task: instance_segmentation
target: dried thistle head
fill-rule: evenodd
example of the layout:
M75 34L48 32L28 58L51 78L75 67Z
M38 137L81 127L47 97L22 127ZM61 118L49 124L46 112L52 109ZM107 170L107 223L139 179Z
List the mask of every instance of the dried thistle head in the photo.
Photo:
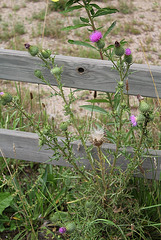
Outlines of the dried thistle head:
M139 93L137 96L138 101L140 102L145 99L143 98L145 97L142 97Z
M98 147L101 146L104 140L104 129L102 128L96 128L98 129L94 128L91 133L90 137L92 144Z

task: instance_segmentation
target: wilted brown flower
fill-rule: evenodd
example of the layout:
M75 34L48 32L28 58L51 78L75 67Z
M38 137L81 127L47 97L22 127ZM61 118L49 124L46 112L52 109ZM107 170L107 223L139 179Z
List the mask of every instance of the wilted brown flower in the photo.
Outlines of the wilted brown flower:
M93 144L93 145L97 146L101 146L104 140L104 130L105 129L101 128L96 129L94 128L91 133L90 137L91 141Z

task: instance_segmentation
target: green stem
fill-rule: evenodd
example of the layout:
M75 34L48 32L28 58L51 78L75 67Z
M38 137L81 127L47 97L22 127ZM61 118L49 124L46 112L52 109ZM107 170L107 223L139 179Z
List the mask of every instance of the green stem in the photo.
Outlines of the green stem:
M102 154L102 152L100 146L98 146L97 149L98 155L100 162L100 167L102 178L103 185L105 193L106 193L107 189L107 186L105 178L105 160Z
M85 176L85 175L79 168L75 162L74 162L72 158L72 153L71 155L72 151L72 148L71 150L69 136L67 131L65 131L66 141L67 139L66 143L67 142L68 156L67 158L69 163L71 163L78 172L87 180L89 179Z
M63 87L60 81L60 76L56 76L55 74L55 77L57 81L59 90L60 90L61 97L62 97L65 104L65 105L69 107L70 112L69 112L71 120L75 128L79 134L80 139L87 155L87 157L91 165L93 171L96 173L95 167L94 167L92 158L89 152L88 151L85 141L81 133L76 120L75 119L70 107L70 104L68 103L64 94Z
M113 174L114 169L116 165L116 162L118 157L118 153L120 148L121 143L121 139L122 123L123 109L122 104L124 99L123 92L123 88L121 88L120 91L121 98L120 101L120 107L121 111L120 109L119 122L119 127L117 129L117 136L116 149L114 158L111 170L111 174ZM122 64L122 60L120 56L120 68L115 64L112 58L110 58L110 59L118 71L120 75L120 81L123 82L124 82L124 80L127 75L130 65L127 66L125 73L124 74L124 70ZM113 112L113 113L115 117L114 110ZM116 119L114 116L115 121L116 123ZM112 101L111 102L112 104Z
M93 109L94 111L94 106L95 104L93 102L92 109L89 123L89 132L90 132L92 124L93 112L94 112Z
M144 125L142 129L141 136L139 143L135 152L135 153L133 160L134 164L136 160L139 156L140 154L140 152L141 146L143 141L144 133L145 135L146 126ZM145 172L142 166L142 165L141 161L138 166L140 170L140 171L143 175L145 178ZM128 173L125 180L127 181L129 177L130 177L133 172L133 171L129 173L129 175Z
M36 126L36 129L39 133L41 136L41 132L39 127L35 125L37 124L36 123L35 124L31 116L29 116L29 114L24 111L20 106L19 108L19 105L15 103L13 103L14 107L15 107L28 119L33 127L34 127ZM60 145L61 144L57 144L58 147L61 152L62 152L65 157L67 157L67 154L66 153ZM49 140L44 136L47 144L52 150L53 148L53 146L51 145Z
M120 91L121 98L120 101L120 109L119 122L119 126L117 130L117 135L116 150L114 156L114 158L111 170L111 174L113 174L114 169L116 165L116 162L118 157L118 153L120 148L121 142L121 137L122 125L122 121L123 109L122 104L124 99L123 94L123 88L121 88ZM123 81L124 79L122 75L122 69L123 68L119 69L120 76L120 80ZM121 63L121 57L120 59L120 65ZM115 120L116 122L116 117Z
M92 26L93 31L97 31L96 30L93 19L92 18L90 12L87 8L86 6L87 6L86 2L87 1L83 0L84 6L87 13L89 19Z
M96 31L96 28L92 17L90 13L90 12L86 6L87 6L86 2L87 1L83 0L84 6L88 16L89 20L91 24L93 32L94 31ZM101 48L99 51L101 59L103 60L103 56ZM97 95L97 91L94 91L94 97L95 99Z

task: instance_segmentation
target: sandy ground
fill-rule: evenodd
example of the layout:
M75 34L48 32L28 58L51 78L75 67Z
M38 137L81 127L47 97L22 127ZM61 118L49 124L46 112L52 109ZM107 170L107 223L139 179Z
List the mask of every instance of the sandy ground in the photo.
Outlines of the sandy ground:
M161 65L161 1L145 0L131 0L131 7L132 13L128 14L117 13L110 17L109 21L105 22L105 26L109 27L113 20L117 20L118 34L111 34L107 40L107 44L124 38L128 41L128 45L132 50L134 61L138 63L146 63L146 58L150 64L157 65ZM53 52L57 50L59 54L64 54L64 49L68 47L66 38L63 38L60 45L60 40L51 38L44 37L42 41L42 36L38 37L33 37L33 31L37 28L38 20L31 20L33 12L38 12L46 7L46 0L44 0L37 2L33 2L25 0L12 0L8 1L4 0L0 0L0 14L1 18L0 25L0 30L2 27L2 22L7 22L9 25L9 29L13 28L15 22L20 21L24 23L27 32L22 36L22 42L15 44L19 44L23 45L25 42L29 42L32 44L43 44L43 48L50 48ZM50 98L49 97L41 99L45 102L48 114L54 118L59 115L60 119L64 119L63 114L63 105L61 99L57 97ZM51 18L55 18L55 21L59 20L63 22L61 27L70 25L75 17L71 16L65 19L61 14L56 12L52 12L47 17L48 21ZM124 32L123 34L122 28L125 24L127 27L132 26L141 32L138 34L133 34L126 30L126 36ZM75 109L78 109L78 106L84 104L84 99L93 97L93 93L89 94L87 91L87 95L82 97L81 100L77 101ZM107 2L112 6L114 6L119 9L119 0L112 0ZM9 44L9 41L0 41L0 48L8 48ZM74 31L69 34L70 39L75 39ZM15 6L22 6L18 11L13 11ZM68 95L70 89L65 89L65 94ZM49 91L48 88L43 86L43 90ZM102 3L98 2L102 6L106 6L107 4ZM41 22L41 26L43 29L43 22ZM19 50L19 45L15 47ZM33 90L33 85L29 87ZM70 55L72 56L73 53L71 51ZM80 109L78 114L81 114ZM85 14L83 11L83 17ZM4 88L8 88L5 85Z
M155 0L129 0L132 4L132 13L128 14L117 13L110 16L110 21L104 24L104 30L106 26L109 27L113 20L117 20L118 33L115 35L111 34L107 40L107 44L116 40L120 40L124 37L129 43L129 47L133 50L134 61L137 62L141 61L145 62L142 45L148 58L150 64L161 65L161 1L159 0L153 1ZM42 37L33 37L33 30L37 28L37 20L31 20L33 13L38 12L46 7L46 0L44 0L37 2L33 2L26 0L12 0L8 1L4 0L0 0L0 8L1 22L7 22L10 26L11 29L15 21L22 21L24 24L27 32L23 35L23 39L24 43L29 42L32 44L42 44ZM68 36L70 38L74 37L74 31L69 32L71 33L66 34L66 32L63 34L67 35L60 44L60 39L44 38L43 43L44 48L48 47L54 51L54 49L59 49L59 54L63 54L64 49L64 45L68 46L67 41ZM47 17L47 19L54 18L56 22L58 19L62 21L62 25L58 27L67 26L73 24L71 20L78 18L69 14L69 17L65 17L61 14L56 12L51 12ZM126 36L125 33L122 36L122 27L128 24L141 32L138 34L133 34L126 30ZM119 0L109 0L108 4L119 9ZM0 42L0 48L8 48L8 42ZM14 6L22 6L18 11L13 11ZM106 6L107 4L98 2L102 6ZM41 22L41 26L43 27L43 22ZM85 16L84 11L82 14ZM6 6L4 9L4 3Z

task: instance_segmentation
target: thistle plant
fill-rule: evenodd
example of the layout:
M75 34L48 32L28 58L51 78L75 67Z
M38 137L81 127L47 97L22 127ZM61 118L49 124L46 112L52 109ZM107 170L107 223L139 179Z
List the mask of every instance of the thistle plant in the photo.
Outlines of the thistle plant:
M104 199L107 193L109 185L116 173L118 159L122 154L126 159L127 154L125 150L128 145L127 142L131 141L131 146L134 147L134 157L130 160L134 164L130 164L126 171L126 185L137 167L138 167L143 175L145 173L142 167L142 158L145 147L144 141L148 136L147 126L152 119L152 111L145 101L140 101L140 113L136 118L131 112L129 103L126 102L124 92L125 87L128 88L128 76L130 72L130 68L133 59L131 49L124 47L127 42L125 40L117 41L112 45L106 46L106 38L116 24L116 20L103 32L103 26L97 26L96 19L101 16L114 13L117 13L118 9L102 8L90 1L74 1L71 0L66 2L66 13L71 11L84 9L87 15L86 18L80 17L82 23L77 25L65 27L63 30L71 30L86 27L89 34L89 39L85 41L68 40L69 43L92 48L99 52L101 59L107 58L113 65L113 71L118 71L118 78L116 82L116 94L106 93L106 99L111 109L111 114L114 128L112 130L115 139L116 149L111 160L107 158L102 151L101 147L103 142L109 140L104 135L104 126L100 129L92 129L92 125L95 124L92 118L90 123L92 131L89 135L92 140L93 147L97 147L98 159L94 159L89 148L86 144L87 137L82 134L81 128L77 125L77 121L73 112L71 105L74 101L75 98L73 92L66 99L63 89L63 85L61 82L61 74L64 69L60 66L55 65L55 60L50 51L46 49L40 50L35 46L25 45L29 52L33 56L38 56L44 62L44 66L50 70L50 72L54 77L56 79L59 91L55 93L60 95L64 102L64 109L65 115L69 117L68 122L64 122L60 124L60 129L64 132L66 140L64 147L59 146L55 135L49 134L50 130L46 131L39 131L40 139L43 139L41 142L46 144L55 151L58 149L57 156L60 156L60 152L69 163L87 180L88 178L85 170L80 170L76 163L79 159L75 160L70 142L77 139L81 140L81 142L85 150L87 159L89 160L93 174L93 181L99 189ZM44 78L41 70L36 70L34 74L53 89L53 88ZM76 135L71 134L68 130L68 126L72 124L76 131ZM135 131L140 131L141 138L136 140ZM51 147L51 142L54 138L54 146ZM94 103L91 109L96 111ZM120 170L119 170L120 175L125 173ZM47 136L44 138L44 135L47 131ZM49 139L46 143L44 139ZM96 92L93 97L96 98ZM94 102L97 103L97 98ZM130 127L130 120L132 125ZM99 97L98 102L101 100ZM81 106L85 108L87 106ZM106 167L108 161L107 170Z
M47 68L55 79L59 90L55 90L53 86L44 78L43 73L41 69L36 69L34 74L43 82L51 87L51 88L57 95L61 96L64 102L64 112L67 117L68 115L68 121L60 123L60 129L63 133L65 137L64 146L59 145L56 134L52 130L50 125L45 126L43 130L35 123L34 119L19 106L17 102L13 100L12 104L16 107L29 119L30 123L35 126L40 138L40 146L46 144L49 148L54 150L53 159L57 159L61 156L75 168L82 177L88 180L89 178L84 168L79 168L76 162L80 160L75 158L72 147L71 142L78 139L80 140L86 153L86 156L90 163L93 174L93 182L96 184L104 198L106 196L110 182L117 169L116 165L119 157L122 155L126 155L124 150L122 148L126 148L125 139L133 138L132 145L136 150L133 159L133 164L131 169L127 168L126 173L126 183L130 178L138 165L143 175L144 171L142 168L142 156L144 149L143 145L146 137L148 137L147 125L152 119L152 111L149 106L145 101L140 101L140 113L137 118L131 114L130 106L126 103L124 94L125 84L128 85L127 81L130 67L132 64L132 51L128 48L123 48L127 41L121 40L120 42L116 41L113 45L106 46L106 38L116 24L115 20L102 34L102 26L97 26L97 22L94 22L98 17L118 12L118 9L102 8L88 0L79 1L71 0L66 2L66 8L65 12L68 12L80 9L84 9L87 15L87 18L80 17L82 23L74 26L68 26L62 30L71 30L79 28L86 27L89 34L89 40L84 41L68 40L69 43L92 48L99 52L102 60L105 56L113 65L113 71L118 71L118 79L116 82L116 94L106 93L105 98L110 105L113 124L112 132L115 137L116 150L113 154L113 160L106 157L102 151L101 147L104 141L108 141L108 137L105 137L106 127L102 126L100 129L91 127L94 124L98 124L91 118L90 124L92 131L83 136L81 129L77 124L76 118L72 110L72 103L76 100L72 90L67 99L64 93L61 77L63 67L55 65L55 57L51 55L51 51L48 49L40 49L36 46L33 46L28 43L25 44L25 47L33 57L39 57L43 63L43 67ZM87 146L86 142L90 137L93 147L97 147L98 159L93 159L91 149ZM8 95L1 93L1 101L5 101L5 103L11 102L12 98ZM135 131L141 131L141 140L135 139ZM69 125L73 125L76 132L76 135L68 131ZM96 111L94 103L100 102L101 98L95 100L91 109ZM130 127L130 120L132 125ZM128 133L124 130L127 129ZM96 99L96 94L94 96ZM86 107L86 105L81 107Z

